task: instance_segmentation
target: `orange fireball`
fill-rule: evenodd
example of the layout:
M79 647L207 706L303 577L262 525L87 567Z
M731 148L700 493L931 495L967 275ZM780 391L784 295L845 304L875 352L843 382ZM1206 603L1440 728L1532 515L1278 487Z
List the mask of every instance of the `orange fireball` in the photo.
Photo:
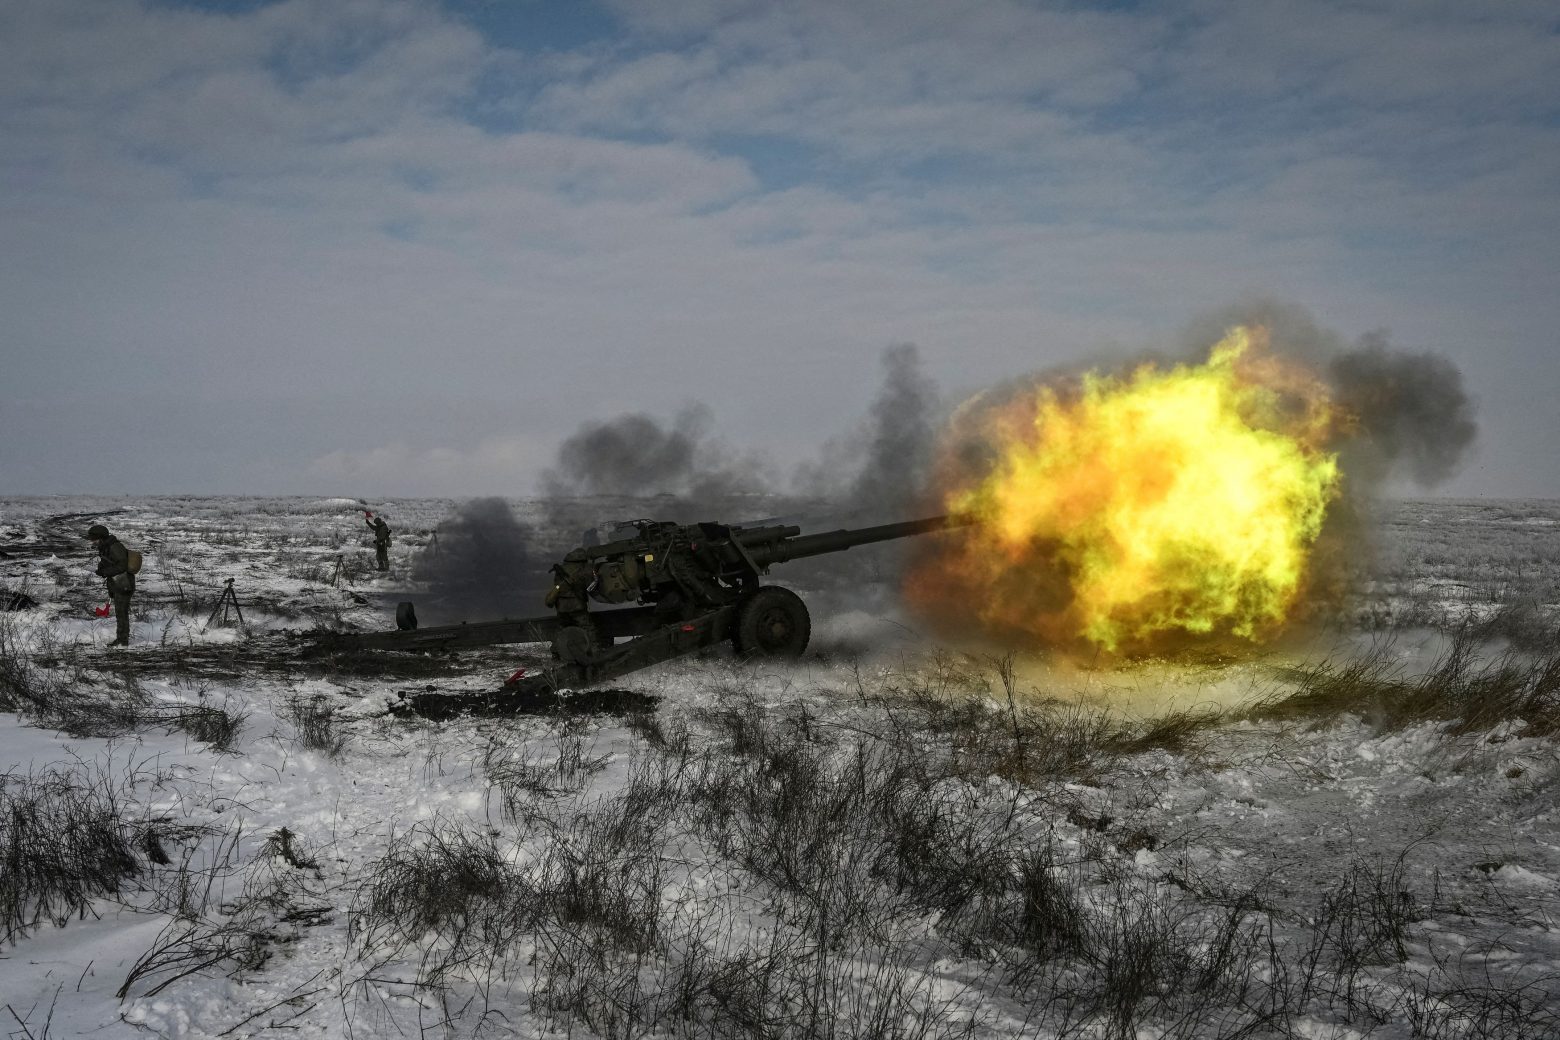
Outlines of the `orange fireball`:
M975 616L987 632L1055 645L1084 643L1107 651L1142 652L1193 636L1233 636L1254 641L1281 629L1305 589L1310 554L1340 486L1338 459L1327 448L1341 421L1324 383L1268 351L1263 329L1235 328L1200 365L1142 366L1122 378L1091 373L1066 388L1041 384L996 407L972 401L956 417L945 460L947 508L980 521L965 537L945 540L913 568L906 585L910 601L943 618ZM974 444L985 458L977 473L967 472Z

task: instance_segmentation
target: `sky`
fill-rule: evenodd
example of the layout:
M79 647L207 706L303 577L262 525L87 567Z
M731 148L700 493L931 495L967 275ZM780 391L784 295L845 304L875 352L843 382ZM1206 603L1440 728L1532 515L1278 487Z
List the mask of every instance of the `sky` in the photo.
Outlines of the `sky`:
M1560 498L1560 8L1550 0L1280 0L1060 3L1007 0L229 0L0 0L0 493L527 495L573 431L630 412L666 418L702 404L721 439L785 468L861 422L880 381L884 351L908 342L951 401L1025 372L1156 348L1243 301L1276 300L1347 342L1383 332L1398 349L1439 354L1459 367L1478 410L1479 442L1463 470L1435 494Z

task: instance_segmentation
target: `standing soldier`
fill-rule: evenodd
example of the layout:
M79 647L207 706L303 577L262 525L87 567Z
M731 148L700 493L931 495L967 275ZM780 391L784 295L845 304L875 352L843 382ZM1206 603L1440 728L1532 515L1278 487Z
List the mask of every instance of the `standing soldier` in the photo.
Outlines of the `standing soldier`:
M389 567L388 558L388 550L391 543L391 529L382 517L376 516L371 512L365 510L365 523L374 531L377 568L380 572L387 571Z
M121 541L113 536L104 525L94 524L87 530L87 535L99 552L100 558L95 573L105 579L116 622L116 638L109 646L128 646L130 629L130 605L135 586L135 578L130 568L130 554Z

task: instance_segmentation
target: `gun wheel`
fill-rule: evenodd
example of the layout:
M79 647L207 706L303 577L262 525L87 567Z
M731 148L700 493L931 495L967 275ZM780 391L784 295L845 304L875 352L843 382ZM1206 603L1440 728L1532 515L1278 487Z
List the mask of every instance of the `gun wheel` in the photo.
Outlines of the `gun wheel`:
M587 625L571 625L560 628L555 635L552 642L553 653L556 658L568 664L586 664L594 660L598 647L598 641L594 629Z
M777 657L798 657L804 652L810 637L810 619L806 606L794 592L780 586L764 586L753 593L739 609L732 641L738 653Z

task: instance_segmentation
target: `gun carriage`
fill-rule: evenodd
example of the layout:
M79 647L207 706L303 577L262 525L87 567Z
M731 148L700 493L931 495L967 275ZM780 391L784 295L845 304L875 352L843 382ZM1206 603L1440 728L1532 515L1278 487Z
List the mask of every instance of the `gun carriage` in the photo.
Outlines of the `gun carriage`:
M641 519L619 527L624 536L603 543L576 547L552 568L553 584L545 598L551 615L382 632L320 637L329 649L441 650L511 643L550 642L555 663L534 675L517 675L492 693L415 693L398 708L438 718L469 711L496 713L520 710L540 698L554 697L557 690L585 687L728 641L740 655L799 657L809 642L812 621L803 600L788 588L760 583L772 565L963 525L969 520L940 516L889 524L806 535L795 525L741 527L709 522L686 525ZM613 609L592 609L596 603Z

